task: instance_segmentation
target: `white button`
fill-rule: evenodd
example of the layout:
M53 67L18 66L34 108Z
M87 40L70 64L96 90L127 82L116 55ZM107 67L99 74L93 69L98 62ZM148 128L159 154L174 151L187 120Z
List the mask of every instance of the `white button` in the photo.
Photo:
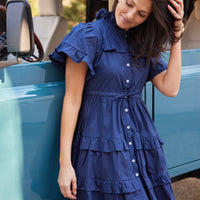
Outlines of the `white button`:
M129 142L129 145L132 145L132 142Z
M128 80L126 80L127 85L130 81Z
M137 161L134 159L132 159L132 162L135 163Z
M124 96L125 99L127 99L127 96Z
M128 124L127 129L130 129L130 126Z
M127 63L126 66L129 67L130 67L130 63Z
M125 108L125 112L128 112L128 108Z
M138 177L139 175L139 173L137 173L134 175Z

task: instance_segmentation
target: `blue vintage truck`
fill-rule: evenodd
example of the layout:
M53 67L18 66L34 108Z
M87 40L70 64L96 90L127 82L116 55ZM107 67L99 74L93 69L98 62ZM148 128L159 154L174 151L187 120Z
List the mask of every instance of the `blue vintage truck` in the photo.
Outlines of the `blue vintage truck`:
M0 199L29 200L50 199L54 200L63 199L57 183L57 178L59 167L59 144L60 120L64 90L64 75L49 61L23 63L19 63L19 58L29 57L33 52L33 47L34 37L29 4L23 0L11 0L7 2L7 41L5 40L7 50L18 57L17 61L0 60ZM163 96L154 88L149 81L146 85L143 94L143 98L150 112L162 139L165 143L164 147L169 171L171 178L196 170L200 174L200 42L199 30L197 39L194 45L199 45L194 48L182 50L182 61L183 65L180 91L177 97L173 98ZM186 37L187 35L187 26L196 25L192 30L200 29L200 9L199 0L197 0L196 7L192 12L186 23ZM26 40L25 45L19 38L25 33ZM183 37L185 48L189 43L189 39ZM167 50L164 56L167 61L169 57L169 53ZM195 22L189 18L194 16L196 20ZM24 19L29 26L23 25ZM17 8L18 12L14 12ZM19 16L19 12L23 14Z

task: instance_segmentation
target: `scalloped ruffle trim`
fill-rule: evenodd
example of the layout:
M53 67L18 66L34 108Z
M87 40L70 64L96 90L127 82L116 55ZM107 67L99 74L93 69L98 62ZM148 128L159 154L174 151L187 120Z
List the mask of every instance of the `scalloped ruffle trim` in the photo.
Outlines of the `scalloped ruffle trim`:
M129 148L127 142L122 138L104 138L94 137L84 136L80 136L80 138L76 140L75 146L79 146L79 149L82 150L89 150L103 152L123 151L129 150ZM137 150L145 149L148 150L160 148L164 143L162 141L159 137L147 137L135 135L133 139L134 143L135 146Z
M136 135L134 136L135 146L137 150L143 149L150 150L156 149L161 147L164 143L159 137L160 136L149 137L138 135Z
M139 181L135 179L127 180L123 180L115 181L109 180L91 179L82 178L78 176L77 177L78 188L81 190L92 191L100 191L106 193L113 193L117 194L122 193L129 193L134 192L138 190L140 190L141 187Z
M112 180L108 180L94 179L84 178L77 176L77 179L78 187L80 190L91 191L100 191L106 193L113 193L117 194L122 193L131 193L137 191L141 189L141 184L142 184L138 179L122 180L117 181ZM161 187L161 186L165 187L165 185L172 184L168 175L154 175L156 176L147 177L145 182L148 183L149 187L150 188L157 187L157 186Z
M72 46L71 44L64 42L60 45L59 52L62 52L69 56L74 62L79 63L82 61L87 63L92 75L96 74L95 73L93 68L92 61L89 55Z
M51 60L56 63L60 63L58 65L64 73L65 70L63 69L65 68L66 56L69 56L74 62L79 63L82 61L87 63L90 70L91 71L91 75L94 75L95 73L93 68L92 61L89 55L83 52L78 49L77 49L71 45L65 42L64 42L59 45L59 48L56 48L54 52L50 56ZM59 66L60 64L61 66L61 67Z
M106 152L121 151L129 150L129 148L124 139L120 138L105 139L96 137L90 137L82 136L80 140L79 147L80 150L89 150L102 152Z
M171 180L167 172L165 175L151 175L150 178L151 181L153 186L156 187L154 186L159 186L169 184L171 184Z

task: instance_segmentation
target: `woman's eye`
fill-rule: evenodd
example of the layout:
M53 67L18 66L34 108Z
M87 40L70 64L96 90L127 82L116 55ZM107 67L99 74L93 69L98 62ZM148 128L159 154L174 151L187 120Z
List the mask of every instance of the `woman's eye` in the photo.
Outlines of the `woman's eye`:
M126 3L130 8L132 6L129 1L126 1Z
M143 14L139 12L139 16L143 18L146 16L144 15Z

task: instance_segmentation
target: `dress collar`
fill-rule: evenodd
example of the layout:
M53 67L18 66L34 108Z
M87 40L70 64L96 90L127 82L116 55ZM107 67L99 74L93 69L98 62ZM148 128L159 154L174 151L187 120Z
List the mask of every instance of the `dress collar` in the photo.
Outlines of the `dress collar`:
M97 20L102 19L103 19L116 29L120 32L125 35L129 35L132 31L133 33L133 29L130 29L127 31L123 29L122 29L117 25L116 20L114 14L114 12L109 12L104 8L103 8L99 10L96 16L96 18Z

